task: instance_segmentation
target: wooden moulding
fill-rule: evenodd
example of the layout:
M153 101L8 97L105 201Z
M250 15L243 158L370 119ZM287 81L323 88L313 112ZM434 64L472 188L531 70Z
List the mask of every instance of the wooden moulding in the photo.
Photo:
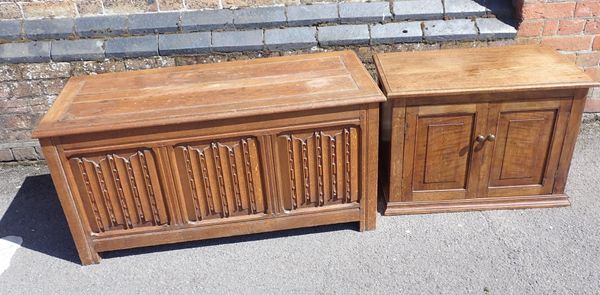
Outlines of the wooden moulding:
M428 202L390 202L384 205L384 215L389 216L400 215L459 212L470 211L501 210L514 209L549 208L570 206L569 197L565 194L556 194L554 195L528 196L505 197L499 198L483 198Z
M507 47L378 54L374 58L383 91L391 101L391 126L389 142L384 142L390 152L382 168L390 176L383 180L384 215L432 213L477 210L539 208L569 206L569 200L564 190L588 89L599 85L565 58L551 49L532 46L511 46Z
M376 226L379 102L386 100L354 53L347 51L207 65L180 67L74 78L70 81L33 134L39 138L76 246L83 264L99 263L99 252L137 247L348 222L359 222L359 231L372 230Z
M355 208L350 208L304 214L288 216L272 217L266 215L262 215L250 220L235 221L230 223L223 223L215 222L211 224L203 226L193 226L193 225L172 229L142 233L136 233L126 236L116 236L93 239L93 244L96 250L101 252L117 249L123 249L148 246L160 244L167 244L195 240L200 240L257 233L277 231L302 227L310 227L329 224L344 223L360 221L360 212L357 205Z

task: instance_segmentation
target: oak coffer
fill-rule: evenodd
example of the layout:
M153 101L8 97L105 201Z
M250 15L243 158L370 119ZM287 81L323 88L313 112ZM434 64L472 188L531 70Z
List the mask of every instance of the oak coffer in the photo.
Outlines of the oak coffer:
M588 88L599 85L566 58L551 49L531 46L511 46L507 47L464 49L403 53L388 53L375 55L375 60L381 86L389 101L382 110L383 160L385 215L511 208L567 206L570 202L565 194L565 185Z
M352 51L345 51L147 70L71 78L58 98L32 134L39 139L80 257L83 264L97 263L103 251L328 224L360 221L360 231L375 229L379 102L386 99Z

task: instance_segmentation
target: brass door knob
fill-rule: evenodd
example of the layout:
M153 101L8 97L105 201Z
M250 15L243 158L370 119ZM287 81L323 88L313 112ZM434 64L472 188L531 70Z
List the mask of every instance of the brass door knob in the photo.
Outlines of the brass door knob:
M486 137L482 135L478 135L476 138L476 141L480 142L484 142L486 139Z
M491 142L495 141L496 140L496 136L494 134L490 134L486 137L486 141L487 140Z

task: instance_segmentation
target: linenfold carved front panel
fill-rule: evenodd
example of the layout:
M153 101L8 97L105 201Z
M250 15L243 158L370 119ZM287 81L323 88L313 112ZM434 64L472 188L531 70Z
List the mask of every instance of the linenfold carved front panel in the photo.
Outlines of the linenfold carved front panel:
M358 155L359 151L358 132L357 128L351 127L329 130L320 130L312 132L297 132L278 135L278 148L283 204L284 209L289 210L306 207L316 207L336 204L358 202L358 176L359 166Z
M93 232L98 233L114 230L124 230L141 227L165 225L169 222L161 185L159 180L154 154L149 150L141 150L139 151L86 156L70 158L70 164L77 184L88 221Z
M234 216L249 215L263 213L265 209L262 185L262 174L260 168L256 138L243 138L229 141L213 141L208 143L183 145L174 147L178 177L183 201L182 207L184 217L193 222L214 218L224 218Z

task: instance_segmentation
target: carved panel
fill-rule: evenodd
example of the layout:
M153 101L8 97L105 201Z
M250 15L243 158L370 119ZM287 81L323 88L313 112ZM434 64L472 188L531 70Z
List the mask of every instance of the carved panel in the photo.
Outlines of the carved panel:
M290 210L305 207L315 207L328 205L354 202L358 202L358 173L359 169L358 152L359 145L357 128L347 126L347 128L300 133L285 134L278 136L279 162L281 177L280 185L283 192L283 209Z
M71 158L70 162L89 224L94 233L100 233L112 230L120 230L148 226L159 226L169 222L161 185L158 176L154 154L148 150L136 151L138 152L119 154L111 154Z
M194 222L206 219L263 213L265 209L262 185L263 178L260 168L256 139L252 138L244 138L239 140L227 141L216 141L203 144L182 145L174 147L177 171L179 173L180 185L183 201L182 207L184 216L190 221Z

